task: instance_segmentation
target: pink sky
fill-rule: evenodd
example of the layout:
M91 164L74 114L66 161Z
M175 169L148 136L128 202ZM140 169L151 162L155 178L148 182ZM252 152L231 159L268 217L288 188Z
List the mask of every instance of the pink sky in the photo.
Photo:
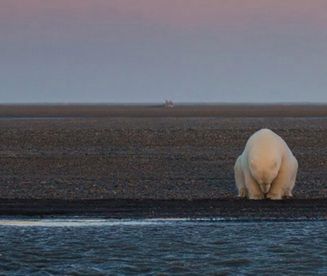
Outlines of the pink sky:
M0 83L1 101L95 101L161 101L164 95L177 101L314 101L327 100L327 79L327 0L0 0ZM94 92L96 96L89 96L89 90Z
M16 20L22 20L30 18L43 18L47 15L51 16L56 15L62 17L71 17L86 20L104 20L109 17L125 18L127 20L143 20L151 24L160 24L177 28L188 28L206 26L215 26L220 24L224 24L234 26L245 24L274 24L278 24L292 22L302 22L322 27L327 27L327 1L323 0L228 0L168 0L164 1L158 0L59 0L52 1L36 0L2 0L0 4L0 16L2 22Z

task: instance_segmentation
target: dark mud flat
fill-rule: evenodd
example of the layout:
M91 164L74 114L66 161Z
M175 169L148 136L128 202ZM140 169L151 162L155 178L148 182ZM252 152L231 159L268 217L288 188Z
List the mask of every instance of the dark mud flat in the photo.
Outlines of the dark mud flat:
M138 218L214 218L248 220L260 219L269 220L286 220L327 219L327 200L323 199L307 200L267 201L253 201L238 199L200 200L121 200L118 199L114 200L90 200L84 201L78 200L74 201L52 200L2 200L0 204L0 216L73 216L133 219Z
M121 107L99 106L86 107L74 106L73 110L66 107L0 106L0 194L2 214L25 212L45 214L51 212L67 213L70 208L79 214L104 208L103 213L119 213L120 207L128 213L149 215L153 212L162 215L183 215L191 216L194 211L208 216L213 209L212 216L242 215L241 210L254 216L267 208L267 214L305 215L322 217L326 214L327 186L327 107L325 106L228 106L192 106L167 109L160 107ZM261 128L270 128L284 138L299 161L299 171L294 194L294 200L277 203L239 201L235 199L237 194L234 182L233 170L234 162L243 149L247 139L252 133ZM130 208L134 203L140 207L137 212Z

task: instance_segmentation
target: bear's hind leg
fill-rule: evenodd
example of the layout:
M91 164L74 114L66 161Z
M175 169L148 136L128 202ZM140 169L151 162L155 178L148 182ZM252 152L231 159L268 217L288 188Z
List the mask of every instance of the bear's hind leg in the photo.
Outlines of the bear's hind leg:
M247 197L247 191L245 187L245 186L241 188L240 187L238 197L243 198Z
M285 193L285 198L292 198L293 196L292 192L294 188L296 180L297 173L298 167L298 163L296 159L294 157L293 159L292 165L293 173L291 179Z
M287 199L289 199L293 198L293 194L292 194L291 190L288 189L285 193L284 197Z
M285 192L284 197L288 199L293 198L293 196L292 192L295 185L296 177L296 172L295 174L291 179L289 183L289 185L285 190Z
M240 164L241 161L240 160L241 156L239 156L236 162L234 167L234 171L235 183L238 190L238 197L243 198L247 196L247 192L246 187L244 181L243 171L242 170Z
M269 198L273 200L281 200L283 197L288 198L292 198L293 196L292 192L295 185L296 178L298 165L297 160L294 158L290 160L289 159L285 160L283 166L279 172L278 176L276 178L272 184L272 186L267 196L267 198Z

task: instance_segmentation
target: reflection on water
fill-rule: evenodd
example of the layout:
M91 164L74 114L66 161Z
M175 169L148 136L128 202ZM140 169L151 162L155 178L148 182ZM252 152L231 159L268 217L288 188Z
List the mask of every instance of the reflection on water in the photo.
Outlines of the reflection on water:
M327 274L327 221L271 222L226 222L220 219L212 220L162 219L130 220L82 219L74 218L72 219L10 220L0 219L0 268L3 273L15 273L19 275L34 274L55 274L59 275L68 274L96 275L119 274L150 274L154 273L179 274L193 273L197 274L226 273L245 274L249 273L268 274Z
M136 220L128 219L78 219L80 218L71 219L65 218L67 219L29 219L25 220L19 219L4 219L0 220L0 226L5 226L28 227L82 227L119 226L125 225L126 226L144 226L151 225L168 224L174 222L188 221L191 222L190 220L186 219L174 218L164 219L140 219Z

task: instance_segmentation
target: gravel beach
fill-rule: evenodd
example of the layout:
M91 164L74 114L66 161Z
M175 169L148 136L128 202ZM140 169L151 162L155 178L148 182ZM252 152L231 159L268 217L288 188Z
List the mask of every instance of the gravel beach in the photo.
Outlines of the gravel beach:
M124 107L126 115L122 116L107 108L107 115L97 112L96 106L77 112L76 116L69 116L58 107L51 115L35 107L32 112L27 113L23 106L0 107L0 198L8 200L62 200L66 201L89 200L231 200L237 196L233 177L233 166L237 157L242 151L249 135L261 128L270 128L285 139L299 162L299 171L294 194L295 200L327 199L327 123L326 106L318 106L316 114L314 107L294 109L287 117L287 106L275 106L274 114L272 106L268 106L269 114L264 113L264 106L246 108L252 110L251 116L240 115L240 111L231 105L228 110L228 116L218 115L220 106L200 107L204 110L201 114L199 106L193 117L192 108L182 116L177 116L179 106L168 110L160 106L153 117L146 107L137 107L136 111L147 116L128 116L128 108ZM160 110L167 115L158 116ZM282 109L284 116L279 116Z

